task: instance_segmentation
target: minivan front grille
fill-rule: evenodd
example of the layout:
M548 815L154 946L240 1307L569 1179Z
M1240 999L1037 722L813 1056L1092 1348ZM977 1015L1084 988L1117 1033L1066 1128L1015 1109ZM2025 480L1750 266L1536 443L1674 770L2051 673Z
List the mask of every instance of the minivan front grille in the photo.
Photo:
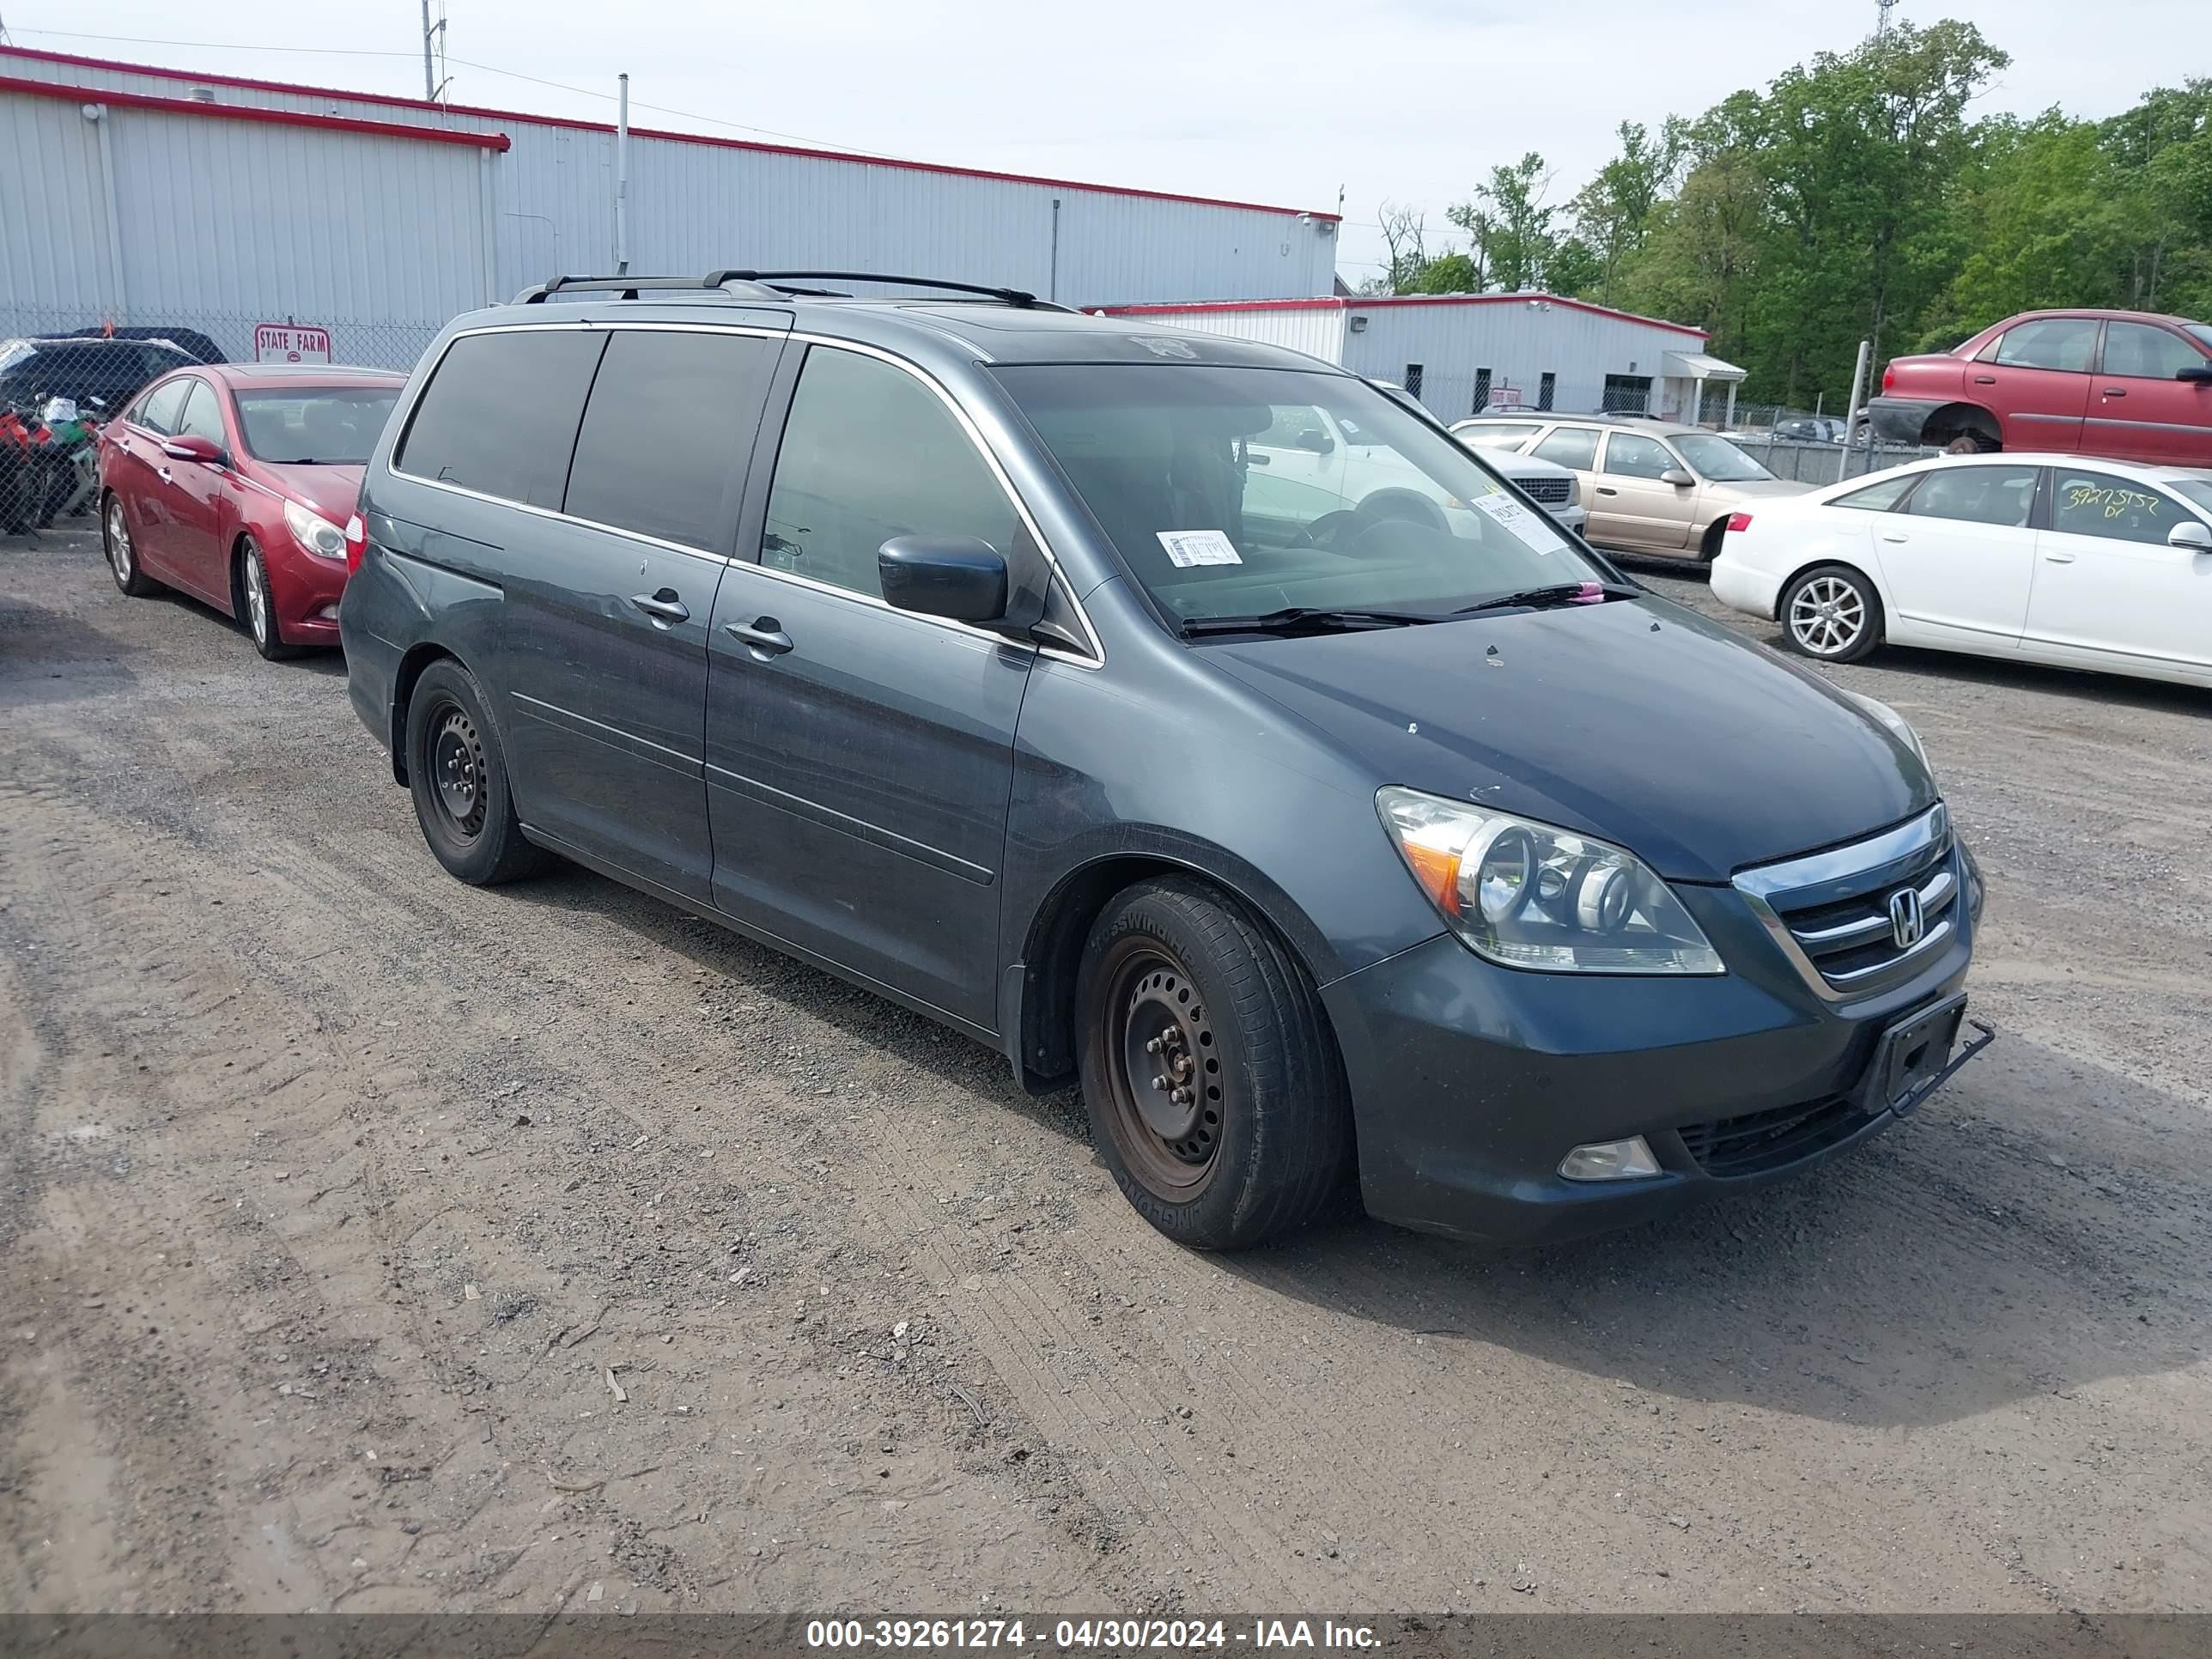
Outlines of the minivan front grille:
M1522 492L1539 503L1548 507L1565 505L1569 501L1572 486L1571 478L1561 477L1541 476L1530 477L1516 477L1512 481Z
M1691 1157L1706 1174L1720 1177L1748 1176L1780 1169L1834 1145L1863 1126L1867 1118L1850 1097L1835 1097L1682 1127L1679 1132Z
M1954 843L1944 809L1939 806L1905 826L1850 847L1742 872L1734 880L1815 988L1833 1000L1883 988L1910 963L1939 949L1957 927L1961 897Z

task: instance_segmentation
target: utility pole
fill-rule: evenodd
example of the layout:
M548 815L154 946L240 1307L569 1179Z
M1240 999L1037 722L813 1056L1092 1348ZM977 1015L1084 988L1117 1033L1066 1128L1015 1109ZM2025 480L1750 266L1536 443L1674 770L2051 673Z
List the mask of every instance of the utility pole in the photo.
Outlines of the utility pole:
M437 77L434 56L434 40L442 48L441 36L447 25L443 15L433 24L430 11L430 0L422 0L422 43L426 101L437 101L443 86Z
M1892 10L1899 3L1899 0L1876 0L1877 10L1877 25L1875 33L1876 38L1885 33L1888 27Z
M618 120L617 137L615 195L614 198L616 275L627 275L629 261L628 206L629 116L629 76L626 71L618 75Z

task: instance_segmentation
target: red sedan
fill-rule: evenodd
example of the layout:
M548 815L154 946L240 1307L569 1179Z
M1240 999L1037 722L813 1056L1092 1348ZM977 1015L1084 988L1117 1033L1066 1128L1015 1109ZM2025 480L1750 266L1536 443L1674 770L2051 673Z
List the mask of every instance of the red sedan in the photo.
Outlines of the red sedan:
M337 605L347 576L343 526L353 514L364 465L404 384L404 375L368 369L218 363L177 370L151 383L100 434L99 453L103 544L116 583L125 594L143 596L166 586L186 593L244 623L264 658L288 657L304 647L338 643Z
M2002 449L2104 456L2151 465L2212 465L2212 326L2179 317L2108 309L2026 313L1992 325L1948 353L1899 357L1889 365L1869 410L1876 434L1893 442L1936 445L1954 453L1989 453Z

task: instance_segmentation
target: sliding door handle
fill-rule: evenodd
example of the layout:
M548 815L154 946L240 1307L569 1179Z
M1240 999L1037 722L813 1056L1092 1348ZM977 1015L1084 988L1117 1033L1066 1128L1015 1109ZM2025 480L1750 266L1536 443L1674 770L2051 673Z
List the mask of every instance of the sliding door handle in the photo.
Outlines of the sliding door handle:
M664 627L688 620L690 613L672 588L664 586L652 594L631 596L630 603L650 617L657 627Z

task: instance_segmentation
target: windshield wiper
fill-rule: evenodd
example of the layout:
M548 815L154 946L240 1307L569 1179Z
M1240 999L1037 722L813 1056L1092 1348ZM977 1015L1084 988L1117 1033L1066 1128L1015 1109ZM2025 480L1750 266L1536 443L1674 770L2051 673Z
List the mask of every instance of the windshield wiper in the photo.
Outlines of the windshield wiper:
M1463 617L1496 610L1516 608L1541 608L1560 605L1599 603L1608 598L1641 598L1643 591L1623 584L1591 581L1555 584L1518 590L1488 598L1451 612L1452 617Z
M1435 623L1444 619L1431 613L1382 610L1293 606L1254 615L1212 617L1185 619L1178 630L1186 638L1224 633L1270 633L1303 630L1415 625Z

